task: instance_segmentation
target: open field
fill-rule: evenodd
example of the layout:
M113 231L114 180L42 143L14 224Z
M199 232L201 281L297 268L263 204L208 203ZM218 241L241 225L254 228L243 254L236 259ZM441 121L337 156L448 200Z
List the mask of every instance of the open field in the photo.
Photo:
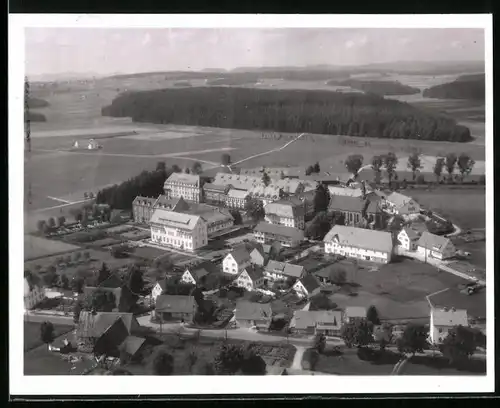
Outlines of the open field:
M40 328L42 323L25 321L24 324L24 351L26 352L40 346L44 344L40 337ZM73 327L69 325L60 325L54 324L54 337L58 337L71 331Z
M25 235L24 240L24 259L27 260L34 258L45 256L49 256L53 254L64 252L76 251L80 249L78 246L73 245L58 241L50 240L45 238L32 236L33 235Z

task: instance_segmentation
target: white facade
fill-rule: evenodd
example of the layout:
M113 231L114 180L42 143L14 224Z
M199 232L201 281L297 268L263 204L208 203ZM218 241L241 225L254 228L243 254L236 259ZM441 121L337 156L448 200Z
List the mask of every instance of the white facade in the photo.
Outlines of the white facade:
M432 308L430 314L430 324L429 339L432 344L439 344L445 339L451 329L459 325L466 327L468 326L468 321L467 312L464 310L445 310Z
M169 198L178 198L182 197L186 200L197 202L201 202L202 190L200 186L200 180L199 176L179 173L174 173L165 181L164 185L165 195Z
M359 248L351 246L343 245L333 241L328 241L330 242L325 242L325 253L337 254L343 256L381 263L387 263L391 261L392 251L388 252L378 251L370 249Z
M398 235L397 238L399 241L402 248L408 251L415 251L417 248L418 236L411 238L408 235L405 229L402 229Z
M195 225L189 225L181 223L171 222L168 219L160 223L155 221L154 217L157 211L162 211L160 210L156 210L151 221L151 241L157 244L191 252L208 244L208 234L206 222L200 217L187 216L186 214L174 213L178 215L191 218L190 221Z
M27 280L28 279L24 279L24 306L26 310L32 309L45 298L45 293L44 289L36 285L34 285L31 289Z
M247 260L243 262L238 263L234 258L230 252L223 260L223 272L228 274L235 275L236 275L242 272L246 267L250 265L251 261L250 259Z
M249 194L247 191L230 189L225 197L225 203L228 208L239 209L245 209L246 203L249 199Z
M276 224L294 228L303 230L305 221L303 216L290 217L275 215L277 214L265 214L265 221L272 224Z
M418 245L417 250L418 253L422 255L422 257L433 258L437 259L442 260L450 258L455 255L455 249L454 247L451 243L441 250L428 249L420 245Z
M152 290L151 297L154 303L155 302L156 302L157 297L161 295L163 291L163 290L160 284L158 282L153 288Z
M303 298L308 296L309 294L307 290L304 286L300 281L301 280L297 280L297 282L293 285L293 289L299 297Z
M234 226L234 221L231 217L231 219L221 220L210 222L208 222L207 227L207 232L209 236L223 230L228 229Z
M234 282L236 286L243 288L248 291L251 291L256 289L262 286L264 279L263 277L258 279L257 278L254 282L252 279L246 271L247 270L243 270L236 280Z
M181 281L185 283L190 284L196 285L196 281L192 275L189 271L190 270L186 270L183 274L181 278Z

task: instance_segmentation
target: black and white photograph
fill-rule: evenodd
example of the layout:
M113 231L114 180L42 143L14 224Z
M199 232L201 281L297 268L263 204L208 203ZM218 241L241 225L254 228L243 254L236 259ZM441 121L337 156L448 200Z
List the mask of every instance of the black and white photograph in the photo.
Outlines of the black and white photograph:
M186 394L417 392L490 392L494 386L493 234L492 15L479 15L333 16L183 15L12 15L9 24L9 248L11 393L56 395L89 393ZM103 380L92 376L137 376ZM185 376L204 376L203 381L190 382ZM337 376L333 382L311 376Z

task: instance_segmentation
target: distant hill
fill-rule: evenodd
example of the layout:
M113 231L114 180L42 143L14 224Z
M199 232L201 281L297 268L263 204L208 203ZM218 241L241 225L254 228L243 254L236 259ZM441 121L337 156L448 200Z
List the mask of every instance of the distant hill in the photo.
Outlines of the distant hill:
M47 107L50 106L49 102L45 100L38 98L28 98L28 106L30 109L34 109Z
M341 81L335 80L328 81L327 85L336 86L345 86L365 92L375 94L380 96L409 95L420 93L420 89L405 85L397 81L374 81L350 79Z
M36 122L46 122L46 118L44 114L33 112L28 112L30 113L25 112L25 121Z
M452 82L439 85L424 90L423 96L428 98L451 99L466 99L471 100L484 101L485 97L485 74L475 74L473 75L463 75Z

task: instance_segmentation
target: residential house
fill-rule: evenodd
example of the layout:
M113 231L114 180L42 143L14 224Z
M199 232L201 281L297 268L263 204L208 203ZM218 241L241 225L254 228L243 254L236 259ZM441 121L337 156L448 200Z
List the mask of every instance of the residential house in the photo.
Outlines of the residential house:
M299 297L303 298L304 297L311 297L319 293L321 288L321 285L317 279L314 275L306 275L300 279L293 285L293 289Z
M182 173L172 173L169 178L164 182L164 189L165 195L169 198L178 198L182 197L186 200L196 202L201 202L202 198L202 192L200 176L198 175Z
M278 262L271 259L267 264L265 268L264 274L268 279L277 280L291 279L295 280L303 278L305 276L306 272L304 267L300 265L295 265L290 263L284 262Z
M181 197L168 198L166 195L160 195L157 199L154 204L154 209L163 209L171 211L180 212L186 211L189 207L188 203Z
M219 185L212 183L205 183L203 186L203 191L204 201L209 204L218 205L223 205L226 203L226 199L228 192L231 187L230 185Z
M322 334L326 336L334 336L339 335L342 327L343 320L341 311L314 311L296 310L290 323L290 329L294 332L301 334L309 335Z
M200 284L205 277L210 274L218 274L218 268L211 262L207 261L198 264L192 267L187 267L180 280L185 283L190 284L196 285Z
M452 328L460 325L465 327L469 327L467 311L462 309L453 309L455 308L447 309L448 308L443 309L431 308L430 315L430 331L429 335L431 343L438 344L442 342Z
M136 223L140 223L145 224L149 223L151 217L154 210L154 205L157 199L148 197L137 196L132 203L133 214L133 218Z
M26 310L32 309L45 298L45 292L43 288L34 283L29 282L28 278L24 278L24 306Z
M264 278L263 267L256 265L251 264L246 267L239 275L235 280L234 283L237 286L243 288L248 291L252 291L261 287L264 283Z
M88 339L96 340L114 323L118 320L121 320L126 328L128 334L138 335L142 333L143 329L140 325L136 318L132 313L112 312L101 312L81 311L79 317L77 328L77 334L78 338L83 340Z
M251 254L255 248L251 248L245 245L240 245L232 250L223 260L223 272L227 274L236 275L240 274L245 268L251 264L253 260Z
M84 293L83 291L85 297L90 296L97 291L109 292L113 293L115 300L115 304L113 310L109 310L109 312L113 311L124 312L128 312L128 310L124 310L127 306L122 301L123 285L124 287L123 281L115 274L111 274L106 280L100 283L98 287L94 286L88 286L84 287Z
M228 208L240 210L244 209L246 205L250 198L250 193L246 190L241 190L230 188L227 193L225 197L225 203Z
M273 313L270 305L242 300L238 300L236 304L235 313L235 319L239 327L246 328L250 328L255 327L259 330L268 330L270 324L272 320Z
M165 279L161 279L163 280L158 280L154 286L151 293L151 299L153 303L155 303L157 298L166 290L166 284L167 280Z
M345 308L344 315L344 319L346 323L353 323L357 321L361 321L366 319L367 313L367 309L363 307L351 306L349 306Z
M419 233L413 229L408 227L404 227L399 233L397 237L399 243L402 248L408 251L415 251L417 248L417 244L420 237Z
M305 222L304 217L304 212L305 214L303 203L299 202L283 199L268 203L264 208L265 214L265 221L269 223L295 228L303 230Z
M388 196L385 202L387 210L392 213L412 218L417 217L420 213L420 206L415 200L410 197L404 195L397 192L394 192Z
M207 224L207 229L208 237L211 237L229 229L234 226L234 219L228 210L217 207L204 204L195 204L190 206L190 208L184 213L195 215L199 215L204 219Z
M263 244L267 243L271 243L276 241L280 242L283 247L297 247L304 239L304 231L292 227L288 227L280 225L272 224L262 221L254 229L254 236L256 241Z
M192 252L208 244L208 237L207 222L201 217L197 215L187 214L160 209L156 209L150 221L151 229L151 241L160 245L171 247Z
M390 232L372 230L340 225L336 225L324 236L325 253L337 254L345 257L354 258L381 263L387 263L391 261L393 250L393 238Z
M260 266L264 266L266 262L266 258L264 250L262 245L258 243L258 246L251 250L250 255L252 265L253 264Z
M453 257L457 253L454 245L449 238L432 234L426 231L424 231L419 239L417 243L417 252L425 257L434 258L441 260L447 259Z
M381 198L374 194L373 193L363 199L363 196L357 197L337 195L330 196L329 211L336 213L343 214L345 218L344 225L355 225L360 222L361 222L364 217L376 230L384 227L384 213L380 205Z
M164 321L177 321L190 322L193 320L196 310L196 303L193 296L169 295L161 295L157 298L154 313L155 317L162 319Z

